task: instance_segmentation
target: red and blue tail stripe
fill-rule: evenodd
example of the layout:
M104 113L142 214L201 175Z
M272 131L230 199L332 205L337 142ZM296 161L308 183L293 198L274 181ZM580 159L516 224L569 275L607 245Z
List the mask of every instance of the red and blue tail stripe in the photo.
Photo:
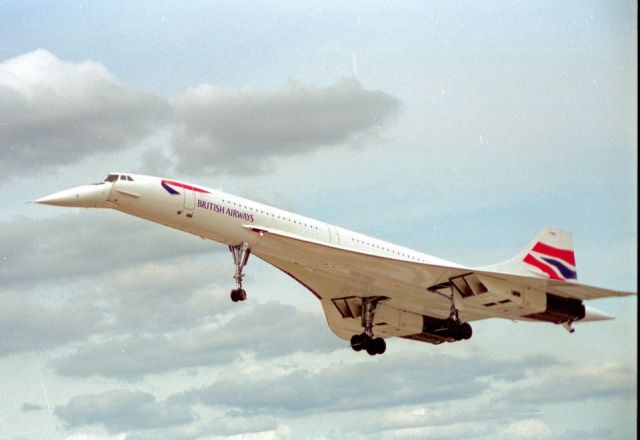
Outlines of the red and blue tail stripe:
M541 242L537 242L523 260L524 262L537 268L544 272L552 279L556 280L577 279L577 274L574 253L572 249L562 249L547 245Z
M202 193L209 193L209 191L190 185L170 180L164 179L161 182L162 187L168 192L173 195L181 194L173 187L183 188L181 189L190 190Z

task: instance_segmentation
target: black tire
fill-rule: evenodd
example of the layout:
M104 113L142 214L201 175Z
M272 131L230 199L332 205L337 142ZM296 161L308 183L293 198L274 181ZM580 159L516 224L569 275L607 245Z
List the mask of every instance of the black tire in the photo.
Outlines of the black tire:
M378 354L376 350L375 344L371 342L367 344L366 350L369 355L373 356L377 354Z
M240 299L238 294L238 290L237 289L233 289L231 292L230 297L233 302L238 302Z
M238 298L239 296L239 301L245 301L247 297L246 291L243 289L239 289Z
M386 350L386 341L382 338L378 337L373 340L371 345L374 347L376 354L383 354Z
M356 334L351 337L350 341L351 347L354 351L358 352L364 349L365 345L366 335L362 334Z
M462 339L466 340L470 339L472 335L472 328L470 324L466 323L461 323L457 330L457 338L455 339L462 340Z
M458 322L455 320L451 318L447 318L444 325L445 325L446 328L450 330L455 331L459 326Z

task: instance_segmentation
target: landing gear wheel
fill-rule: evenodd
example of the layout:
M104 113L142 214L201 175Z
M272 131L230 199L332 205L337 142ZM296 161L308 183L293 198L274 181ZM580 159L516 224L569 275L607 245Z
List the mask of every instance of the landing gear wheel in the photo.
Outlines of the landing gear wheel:
M377 354L377 349L374 343L374 340L369 340L366 347L366 350L369 355L373 356Z
M247 294L246 296L246 291L243 289L233 289L230 296L232 301L235 302L242 301L246 300Z
M386 343L384 339L379 337L377 338L371 338L367 337L366 344L366 350L369 355L373 356L379 354L383 354L386 350Z
M364 334L357 334L352 336L350 341L351 347L354 351L358 352L364 349L367 344L366 344L368 337Z
M372 340L370 345L374 347L376 354L383 354L386 350L386 343L384 339L379 337Z
M457 332L457 338L455 339L463 340L461 339L467 340L471 338L472 334L472 328L470 324L468 323L462 323L458 328L456 334Z

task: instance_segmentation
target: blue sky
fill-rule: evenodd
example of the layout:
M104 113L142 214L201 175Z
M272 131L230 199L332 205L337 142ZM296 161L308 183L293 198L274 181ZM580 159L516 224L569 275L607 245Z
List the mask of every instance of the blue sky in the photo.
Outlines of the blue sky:
M465 264L487 264L513 256L544 225L550 224L572 231L580 281L610 288L637 291L637 5L632 2L398 2L332 2L217 2L0 2L0 167L3 171L0 254L0 374L0 431L5 438L131 439L166 438L636 438L637 299L596 300L593 305L617 316L615 321L580 325L572 336L557 326L491 321L476 323L472 341L440 347L393 339L385 356L363 360L330 333L314 296L267 265L253 259L247 271L250 302L240 309L227 301L233 266L226 248L112 212L60 210L25 203L63 188L99 180L113 170L158 174L219 188Z

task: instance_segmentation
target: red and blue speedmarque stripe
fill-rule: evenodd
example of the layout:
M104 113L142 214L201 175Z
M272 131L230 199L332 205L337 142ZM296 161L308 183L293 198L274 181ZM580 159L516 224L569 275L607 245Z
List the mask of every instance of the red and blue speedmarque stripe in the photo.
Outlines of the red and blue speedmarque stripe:
M196 192L205 193L209 193L209 191L187 184L166 179L162 179L161 182L162 187L168 192L173 195L181 194L180 192L173 188L176 187L181 188L187 190L191 190Z

